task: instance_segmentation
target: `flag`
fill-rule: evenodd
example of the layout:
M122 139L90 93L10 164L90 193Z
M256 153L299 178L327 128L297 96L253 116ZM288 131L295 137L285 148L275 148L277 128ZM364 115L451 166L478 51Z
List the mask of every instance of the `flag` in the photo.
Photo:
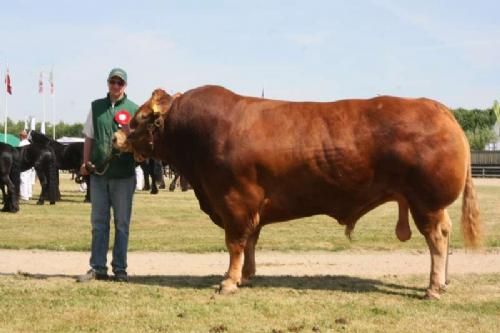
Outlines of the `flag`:
M8 68L5 76L5 80L6 90L8 94L12 95L12 89L10 76Z
M45 134L45 121L42 121L41 126L41 130L39 131L43 134Z
M54 84L53 75L53 71L52 69L49 76L50 90L50 94L53 95L54 95Z
M39 84L39 90L38 88L39 94L43 94L43 72L40 72L39 82L38 86Z
M264 89L262 89L261 98L264 98Z

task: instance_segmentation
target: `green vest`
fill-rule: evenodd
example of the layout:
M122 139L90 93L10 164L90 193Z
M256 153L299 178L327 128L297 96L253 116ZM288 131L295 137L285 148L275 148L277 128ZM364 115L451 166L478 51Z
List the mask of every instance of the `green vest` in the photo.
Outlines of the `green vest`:
M94 133L94 140L91 153L91 161L96 167L96 171L109 178L123 178L135 175L135 163L132 153L121 153L112 147L112 141L113 133L119 129L118 123L114 119L115 113L122 110L127 110L132 117L139 107L128 99L126 95L113 106L108 94L106 98L96 100L92 102L92 117Z

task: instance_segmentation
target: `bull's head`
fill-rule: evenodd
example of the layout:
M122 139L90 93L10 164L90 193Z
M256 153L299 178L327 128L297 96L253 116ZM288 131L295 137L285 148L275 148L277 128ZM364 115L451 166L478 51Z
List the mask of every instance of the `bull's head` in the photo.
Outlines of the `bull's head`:
M154 157L158 159L162 159L162 152L157 148L156 141L160 139L161 134L163 133L165 118L175 98L181 95L177 94L171 96L162 89L156 89L152 94L151 98L140 107L130 122L130 131L120 129L114 134L113 143L114 147L123 152L133 152L135 160L140 162L149 157Z

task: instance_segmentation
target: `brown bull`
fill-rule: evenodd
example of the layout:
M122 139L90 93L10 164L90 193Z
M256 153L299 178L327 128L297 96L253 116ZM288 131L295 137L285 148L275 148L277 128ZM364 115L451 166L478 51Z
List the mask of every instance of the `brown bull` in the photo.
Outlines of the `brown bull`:
M233 292L255 274L255 247L262 225L319 214L329 215L346 227L346 235L350 234L359 218L376 207L388 201L398 201L399 217L395 232L400 240L408 240L411 234L407 219L410 211L419 231L424 235L431 253L431 273L427 297L438 298L445 281L445 267L451 223L446 208L463 193L462 228L467 245L478 246L480 241L479 212L471 177L469 144L459 125L446 107L430 99L410 99L382 96L367 100L347 100L325 103L277 101L241 96L219 86L206 86L189 91L175 99L162 90L155 90L152 96L138 111L130 124L133 131L124 142L124 134L117 133L117 145L124 149L131 148L138 160L149 156L165 161L186 176L193 188L202 210L219 226L225 230L226 243L230 256L229 270L221 285L221 292Z

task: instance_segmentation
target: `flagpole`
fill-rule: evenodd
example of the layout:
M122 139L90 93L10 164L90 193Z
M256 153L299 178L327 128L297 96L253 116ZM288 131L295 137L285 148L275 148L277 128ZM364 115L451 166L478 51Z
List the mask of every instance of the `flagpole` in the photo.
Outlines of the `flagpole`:
M5 87L5 117L4 122L5 120L4 127L4 142L7 143L7 110L8 106L7 99L7 87Z
M55 98L54 79L53 68L51 69L50 78L50 88L52 104L52 116L53 136L53 140L57 139L56 138L55 121Z
M53 140L57 139L56 138L55 131L55 95L53 92L51 96L52 102L52 117L53 135Z
M42 100L42 120L41 124L40 131L42 134L45 134L45 128L46 114L45 95L43 84L43 71L40 72L39 85L39 93L41 94Z
M6 74L4 80L5 89L4 90L5 103L4 120L4 142L7 143L7 110L8 106L7 99L7 88L8 90L7 83L7 75L8 71L7 69Z
M42 92L42 96L43 112L43 129L42 133L45 134L46 115L46 107L45 94L46 93Z

